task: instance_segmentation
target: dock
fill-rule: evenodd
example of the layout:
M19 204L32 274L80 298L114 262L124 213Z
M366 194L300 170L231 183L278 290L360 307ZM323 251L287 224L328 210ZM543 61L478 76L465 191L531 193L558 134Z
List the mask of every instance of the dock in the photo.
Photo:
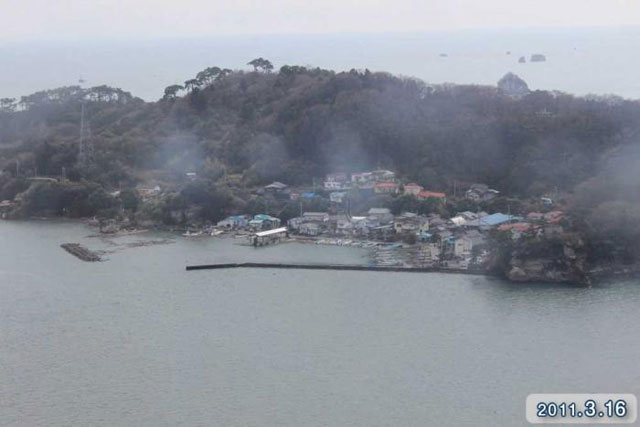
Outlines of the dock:
M458 269L442 267L412 267L390 266L364 265L336 264L300 264L278 263L260 263L247 262L243 263L226 263L214 264L194 265L186 266L186 271L201 270L211 270L241 268L255 268L288 269L323 270L349 271L397 272L412 273L434 273L432 272L478 275L490 275L490 273L482 269Z
M90 250L84 246L78 243L66 243L59 245L69 253L84 261L90 262L94 262L101 261L101 257L96 253Z

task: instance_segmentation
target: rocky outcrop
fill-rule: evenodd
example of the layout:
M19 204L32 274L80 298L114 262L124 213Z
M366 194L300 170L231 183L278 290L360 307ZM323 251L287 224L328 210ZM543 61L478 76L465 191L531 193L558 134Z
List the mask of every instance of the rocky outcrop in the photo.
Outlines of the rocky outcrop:
M514 98L519 98L527 95L530 91L526 82L514 73L509 72L498 81L497 85L499 89L507 95Z
M542 237L533 237L515 242L507 258L507 262L504 268L504 274L510 280L520 282L537 282L570 283L585 286L591 285L591 279L588 273L587 256L587 246L584 237L575 234L567 233L550 239Z
M542 54L533 54L532 56L531 54L530 62L545 62L546 60L546 56Z

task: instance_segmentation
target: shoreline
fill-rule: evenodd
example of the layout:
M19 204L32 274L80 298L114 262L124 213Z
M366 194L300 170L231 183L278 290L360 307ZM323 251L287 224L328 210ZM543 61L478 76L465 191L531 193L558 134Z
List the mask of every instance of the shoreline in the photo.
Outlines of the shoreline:
M590 271L586 273L590 283L582 283L569 281L549 280L539 277L521 280L513 280L503 273L484 268L472 268L446 267L441 265L421 266L407 266L407 263L385 265L375 265L375 269L365 265L361 266L355 266L354 270L411 272L456 274L470 275L500 278L509 283L527 283L536 282L552 284L566 284L578 287L588 287L604 282L622 280L626 278L634 278L640 275L640 266L629 266L605 268ZM348 247L368 250L372 252L378 249L384 249L392 251L400 249L408 249L413 246L396 242L385 242L325 236L303 236L291 235L280 243L293 243ZM235 231L225 231L221 234L217 235L204 234L190 237L182 235L181 231L174 226L169 226L154 224L153 226L139 229L121 230L111 233L98 232L87 237L94 238L122 237L157 232L174 233L186 239L217 238L223 239L236 238L247 233ZM99 228L93 218L38 217L18 218L4 221L31 222L61 222L82 224L90 228ZM249 264L241 267L251 267ZM347 265L345 269L352 267ZM342 266L338 265L338 270ZM262 266L258 268L268 268ZM342 244L343 240L346 244Z

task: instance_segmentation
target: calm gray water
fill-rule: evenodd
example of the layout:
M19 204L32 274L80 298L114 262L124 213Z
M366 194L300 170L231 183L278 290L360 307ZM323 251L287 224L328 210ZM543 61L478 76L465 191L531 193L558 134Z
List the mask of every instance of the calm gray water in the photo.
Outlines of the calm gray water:
M175 244L127 248L130 243L163 236L131 236L103 241L88 236L93 231L79 224L44 222L0 222L0 425L97 425L344 426L432 425L509 426L526 425L523 405L529 392L640 392L640 332L638 328L639 282L627 282L582 289L561 286L513 285L491 279L459 275L267 270L183 271L187 263L241 260L367 262L366 253L355 249L290 244L258 249L233 245L229 240L176 238ZM82 263L59 248L59 243L81 241L91 248L114 250L103 263Z
M147 100L158 100L162 95L165 87L194 77L197 72L211 65L246 70L248 60L261 56L270 59L277 68L285 64L296 64L343 70L366 68L420 78L430 83L469 83L494 85L507 71L515 72L526 80L532 89L559 90L577 94L615 94L630 98L640 98L640 83L636 71L639 65L640 27L619 28L523 29L446 31L417 34L361 34L262 36L231 36L197 40L113 41L35 42L21 43L0 41L0 97L19 97L39 90L76 84L80 75L91 85L107 84L125 89ZM519 56L530 57L534 53L546 54L548 62L518 64ZM447 58L440 57L441 53L449 54Z

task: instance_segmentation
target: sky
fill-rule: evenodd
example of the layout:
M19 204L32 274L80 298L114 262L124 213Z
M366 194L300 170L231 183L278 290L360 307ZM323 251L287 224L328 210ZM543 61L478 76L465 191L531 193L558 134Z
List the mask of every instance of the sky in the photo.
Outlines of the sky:
M211 37L226 35L255 34L419 32L448 29L538 27L603 26L640 25L640 0L353 0L75 0L0 0L0 41L67 40L114 39L118 40Z

